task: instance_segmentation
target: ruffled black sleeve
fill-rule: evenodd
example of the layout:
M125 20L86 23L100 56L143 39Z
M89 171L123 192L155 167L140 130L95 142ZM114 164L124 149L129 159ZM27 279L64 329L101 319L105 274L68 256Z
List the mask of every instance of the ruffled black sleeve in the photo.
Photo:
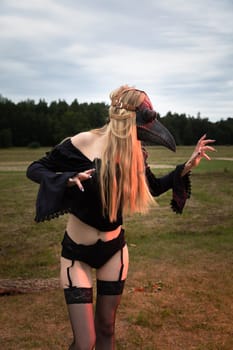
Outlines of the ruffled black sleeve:
M65 143L57 146L50 152L47 153L46 156L37 161L33 162L28 168L26 174L28 178L40 184L36 202L36 214L35 221L39 222L57 217L62 214L69 212L70 208L70 195L74 189L66 187L69 178L74 176L79 172L89 169L91 165L82 160L81 155L76 152L72 152L72 149L69 149L70 144L66 142ZM78 192L76 188L76 192Z
M67 187L67 183L69 178L75 176L77 172L66 172L57 174L48 171L41 181L40 186L37 197L36 204L36 214L35 221L40 222L45 220L49 220L69 212L70 208L68 198L68 194L69 190Z
M191 188L190 173L188 173L182 177L181 174L184 168L185 163L177 166L175 170L164 176L158 178L154 175L149 166L146 167L146 176L151 194L154 196L158 196L172 188L172 195L171 206L173 210L177 213L181 214L185 205L187 199L190 198L191 192Z

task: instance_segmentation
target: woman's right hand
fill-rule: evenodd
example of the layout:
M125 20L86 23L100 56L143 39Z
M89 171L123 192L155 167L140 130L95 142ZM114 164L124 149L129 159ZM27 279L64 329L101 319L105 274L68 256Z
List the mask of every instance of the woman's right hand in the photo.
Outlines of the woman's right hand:
M82 181L83 181L87 180L91 178L93 173L95 172L95 168L93 168L88 170L75 174L77 175L73 176L75 177L69 178L67 186L70 187L77 185L79 189L80 189L83 193L84 189L82 185Z

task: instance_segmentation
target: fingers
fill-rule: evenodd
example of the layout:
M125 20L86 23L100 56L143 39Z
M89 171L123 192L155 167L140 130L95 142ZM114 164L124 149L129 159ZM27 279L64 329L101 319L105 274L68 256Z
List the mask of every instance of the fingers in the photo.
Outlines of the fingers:
M75 176L77 177L69 178L68 183L68 187L71 187L77 185L79 189L80 189L83 193L84 189L78 177L79 176Z
M209 151L216 152L216 149L214 147L208 146L204 146L203 148L202 146L202 150L203 154L202 155L205 159L210 160L212 159L210 158L209 155L206 154L206 151Z
M92 175L95 171L97 169L93 168L91 169L90 169L84 172L88 175Z
M214 147L208 145L215 142L215 140L211 139L206 139L206 134L204 134L199 140L197 144L196 149L198 151L199 155L203 155L204 157L204 152L209 151L216 151Z
M96 169L90 169L83 172L80 172L78 175L78 179L81 181L83 181L91 178L93 173L95 170Z
M217 152L215 151L217 150L213 147L209 146L206 146L202 147L203 152L204 151L208 151L206 150L211 151Z
M211 151L216 152L215 148L210 146L203 146L199 149L198 156L197 154L196 159L197 157L204 158L208 160L212 160L211 159L206 153L206 151Z
M212 159L205 153L204 152L203 156L205 159L210 160Z
M206 139L206 134L205 134L199 139L197 144L200 145L204 145L209 143L213 143L217 140L210 139Z
M214 143L216 141L212 139L207 139L202 141L202 145L206 145L210 143Z
M69 183L75 185L77 185L79 189L83 192L84 192L84 188L82 184L82 181L88 180L88 179L92 178L92 175L95 170L95 168L91 169L89 169L83 172L78 173L75 177L69 179Z
M199 156L200 154L204 154L207 150L208 151L216 152L216 149L213 147L209 146L203 146L198 148L198 152Z
M198 166L198 165L203 157L204 158L208 160L212 160L211 159L206 153L208 151L216 152L215 151L217 150L213 147L209 145L215 142L215 140L211 139L206 139L206 134L204 134L198 141L194 150L194 151L191 156L187 163L186 163L189 168L189 170L193 167Z
M206 138L206 134L204 134L198 141L198 143L202 141Z
M74 177L69 179L69 186L72 186L77 185L79 189L83 192L84 192L84 189L81 182L79 178L79 174Z

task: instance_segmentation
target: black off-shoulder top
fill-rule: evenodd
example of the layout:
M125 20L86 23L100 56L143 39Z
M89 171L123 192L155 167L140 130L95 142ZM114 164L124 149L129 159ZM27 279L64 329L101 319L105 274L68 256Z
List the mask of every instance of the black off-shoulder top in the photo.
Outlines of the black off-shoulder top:
M100 164L100 159L96 159L92 161L73 145L70 138L69 138L55 147L42 158L29 165L26 173L28 178L40 184L36 202L36 212L35 221L39 222L52 219L66 213L71 213L87 224L101 231L109 231L113 230L123 223L121 210L119 209L116 221L110 222L108 215L103 215L100 196L98 178L98 172ZM191 197L189 173L181 178L181 173L183 169L184 165L178 165L175 170L162 177L158 178L154 175L148 166L146 168L146 176L149 188L153 196L158 196L170 189L174 190L171 205L173 210L178 213L182 213L187 198ZM84 192L80 191L77 186L67 187L67 183L69 178L74 176L78 173L92 168L96 169L91 178L82 182L84 188Z

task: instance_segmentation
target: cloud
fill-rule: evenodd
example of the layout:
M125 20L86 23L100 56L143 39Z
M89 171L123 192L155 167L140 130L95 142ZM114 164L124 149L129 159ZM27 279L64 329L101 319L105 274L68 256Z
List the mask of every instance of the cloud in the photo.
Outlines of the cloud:
M187 2L179 0L168 0L161 2L146 0L142 3L138 1L116 2L112 0L97 2L86 0L75 1L71 0L33 0L2 0L0 7L0 72L1 78L0 93L11 99L44 98L48 101L60 98L70 101L75 98L81 101L108 101L109 92L121 84L127 83L146 90L154 102L158 111L164 115L168 110L196 115L198 111L213 120L230 117L233 113L233 56L233 24L232 20L233 6L232 1L202 0Z

